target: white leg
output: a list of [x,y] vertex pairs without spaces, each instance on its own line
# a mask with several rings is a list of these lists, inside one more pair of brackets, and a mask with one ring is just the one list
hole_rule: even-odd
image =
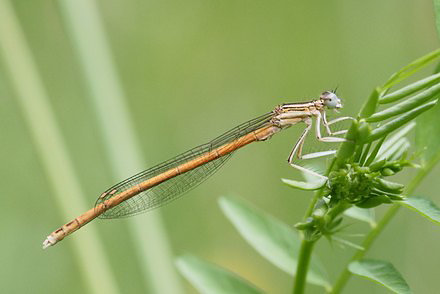
[[330,125],[334,123],[350,119],[352,120],[356,120],[352,117],[348,117],[349,116],[345,117],[340,117],[333,120],[327,122],[328,125]]
[[[336,150],[327,150],[329,151],[326,151],[311,153],[297,156],[301,159],[310,159],[322,157],[334,154],[336,153]],[[289,162],[291,166],[301,171],[312,175],[320,178],[325,180],[329,179],[327,177],[320,174],[311,170],[296,164],[292,162]]]
[[[298,158],[303,159],[312,159],[326,156],[331,155],[336,153],[336,150],[327,150],[329,151],[324,151],[311,153],[302,155],[298,153]],[[291,161],[290,160],[290,165],[295,168],[301,171],[326,180],[328,179],[327,177],[320,174],[311,170],[296,164]]]
[[328,180],[328,178],[318,173],[303,167],[295,164],[294,163],[290,163],[290,165],[294,168],[306,173],[310,174],[316,177],[326,180]]
[[332,132],[331,136],[332,135],[339,135],[347,133],[348,130],[339,130],[341,131]]
[[306,137],[312,126],[312,121],[309,117],[309,119],[304,120],[307,125],[307,126],[298,140],[295,144],[295,145],[289,156],[288,161],[291,166],[303,172],[308,173],[316,177],[318,177],[327,180],[327,177],[308,169],[293,163],[293,159],[295,155],[300,159],[314,158],[327,155],[332,154],[337,151],[334,151],[333,149],[333,153],[324,154],[318,155],[320,153],[327,153],[325,152],[318,152],[304,155],[303,157],[302,152],[302,150],[304,143]]
[[337,150],[329,150],[325,151],[317,152],[305,154],[300,157],[303,159],[312,159],[326,156],[336,154]]
[[[293,163],[295,155],[300,159],[310,159],[322,157],[334,154],[336,153],[336,150],[331,150],[311,153],[302,155],[302,150],[306,137],[312,126],[312,118],[308,118],[303,120],[307,125],[307,126],[294,146],[288,158],[288,161],[291,166],[303,172],[311,174],[315,176],[323,179],[327,179],[327,177],[303,167]],[[317,119],[316,124],[316,135],[318,140],[324,142],[345,142],[347,139],[336,137],[322,137],[320,129],[321,119],[323,120],[323,124],[330,136],[332,135],[345,133],[347,131],[345,130],[332,133],[329,127],[329,124],[348,119],[352,119],[349,117],[344,117],[336,119],[330,122],[326,122],[325,113],[322,117],[320,112],[317,112],[316,115]]]
[[[320,112],[316,112],[316,136],[319,141],[326,142],[345,142],[346,140],[347,139],[336,137],[323,137],[322,138],[320,129],[321,121],[322,117]],[[330,133],[331,135],[331,132]]]
[[306,136],[310,130],[312,126],[312,122],[311,118],[308,118],[303,121],[305,122],[307,126],[296,143],[295,143],[294,147],[291,152],[288,158],[288,162],[291,164],[292,164],[294,156],[297,154],[298,158],[301,158],[302,149],[305,139]]
[[331,136],[333,134],[330,129],[329,126],[330,124],[327,122],[326,113],[325,111],[322,111],[322,121],[325,128],[326,128],[327,134]]
[[327,121],[326,114],[326,113],[324,110],[322,113],[322,120],[327,132],[329,136],[344,134],[348,131],[347,130],[343,130],[335,132],[332,132],[329,127],[332,124],[342,121],[350,119],[354,120],[354,118],[350,117],[340,117],[330,121]]

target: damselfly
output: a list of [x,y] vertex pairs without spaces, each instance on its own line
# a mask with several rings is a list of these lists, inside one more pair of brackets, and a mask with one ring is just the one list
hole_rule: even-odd
[[[319,141],[326,142],[342,142],[346,139],[334,136],[346,133],[346,130],[332,132],[329,126],[334,123],[349,119],[352,117],[340,117],[331,121],[327,121],[326,114],[326,108],[337,110],[342,108],[342,103],[333,91],[327,91],[322,93],[318,99],[307,102],[282,104],[270,112],[237,126],[220,136],[207,143],[194,148],[171,159],[135,175],[113,186],[99,196],[94,207],[58,229],[51,233],[43,243],[43,249],[52,246],[97,217],[104,218],[118,218],[130,216],[159,207],[179,197],[185,192],[196,186],[217,170],[231,155],[236,150],[253,142],[266,140],[278,132],[303,121],[307,126],[294,146],[288,158],[290,165],[305,172],[313,173],[317,176],[322,176],[294,163],[294,157],[301,159],[315,158],[335,153],[335,150],[305,154],[301,154],[305,139],[312,127],[312,121],[315,117],[316,136]],[[324,138],[321,134],[321,123],[329,135]]]

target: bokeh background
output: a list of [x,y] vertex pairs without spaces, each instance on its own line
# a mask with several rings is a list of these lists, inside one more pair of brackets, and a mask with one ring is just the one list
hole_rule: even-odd
[[[297,178],[300,174],[288,167],[285,160],[302,127],[292,128],[264,143],[253,144],[238,152],[216,175],[181,199],[152,213],[121,220],[96,220],[53,248],[43,251],[40,244],[49,233],[92,206],[101,192],[125,177],[209,140],[240,123],[271,110],[276,104],[316,98],[320,91],[338,87],[345,104],[344,114],[354,115],[370,91],[402,66],[438,47],[432,0],[354,1],[208,1],[138,0],[116,1],[0,1],[1,48],[0,53],[0,160],[1,164],[0,281],[1,293],[197,293],[173,268],[173,258],[185,253],[192,253],[234,271],[269,293],[290,293],[293,279],[263,259],[243,240],[220,211],[217,200],[222,195],[239,196],[290,224],[300,220],[312,194],[292,190],[281,183],[279,178]],[[367,257],[390,260],[405,277],[415,293],[435,293],[438,286],[440,229],[409,211],[401,211],[379,239]],[[333,280],[354,251],[349,248],[342,249],[322,240],[316,249]],[[354,276],[347,286],[346,293],[387,293],[380,287]],[[437,192],[440,187],[437,168],[417,192],[440,202]],[[366,232],[367,226],[350,220],[350,232]],[[322,293],[320,287],[308,286],[308,293]]]

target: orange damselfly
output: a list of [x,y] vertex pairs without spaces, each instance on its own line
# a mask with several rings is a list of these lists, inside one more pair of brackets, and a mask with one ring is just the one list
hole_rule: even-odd
[[[51,233],[43,243],[43,249],[52,246],[97,217],[104,218],[119,218],[135,215],[161,206],[179,197],[185,192],[196,186],[217,170],[232,154],[236,150],[253,142],[266,140],[278,132],[303,121],[307,126],[294,146],[288,158],[289,164],[300,170],[322,176],[298,165],[293,162],[295,156],[301,159],[314,158],[336,153],[335,150],[305,154],[301,154],[305,139],[312,127],[313,117],[316,121],[315,125],[317,140],[325,142],[344,142],[345,138],[335,137],[335,135],[344,134],[346,130],[331,132],[329,125],[333,123],[352,118],[350,117],[341,117],[327,122],[326,109],[342,109],[342,103],[333,90],[321,93],[319,99],[298,103],[289,103],[278,106],[272,111],[239,125],[207,143],[196,147],[173,158],[135,175],[111,187],[99,196],[94,207]],[[321,137],[321,124],[325,127],[329,137]]]

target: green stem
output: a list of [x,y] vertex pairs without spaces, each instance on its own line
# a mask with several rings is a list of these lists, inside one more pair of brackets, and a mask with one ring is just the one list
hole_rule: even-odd
[[297,266],[295,283],[293,291],[294,294],[300,294],[304,293],[305,286],[308,269],[310,262],[311,256],[313,249],[313,247],[316,241],[312,241],[305,239],[303,239],[300,250],[299,254],[299,258]]
[[[359,259],[363,258],[373,243],[386,226],[398,211],[401,205],[395,204],[385,213],[384,217],[380,220],[375,228],[370,231],[370,232],[364,240],[361,246],[365,249],[363,250],[358,250],[352,257],[349,262],[349,263]],[[406,194],[408,195],[412,194],[422,181],[425,177],[434,167],[440,159],[440,153],[434,158],[422,169],[419,172],[412,180],[408,185]],[[333,294],[340,293],[346,284],[348,280],[351,276],[351,272],[348,271],[348,266],[346,266],[339,276],[331,292]]]
[[312,215],[313,211],[318,200],[322,197],[324,190],[321,188],[320,190],[316,191],[314,197],[313,197],[307,210],[306,211],[304,218],[305,219],[306,219]]

